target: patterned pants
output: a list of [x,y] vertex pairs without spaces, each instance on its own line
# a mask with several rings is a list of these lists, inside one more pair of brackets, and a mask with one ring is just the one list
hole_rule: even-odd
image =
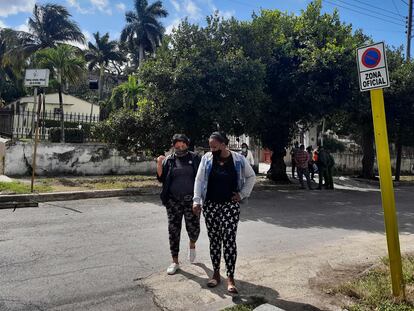
[[235,266],[237,257],[237,253],[236,236],[240,213],[240,207],[239,203],[229,202],[221,203],[217,203],[209,201],[206,201],[203,207],[203,213],[205,220],[210,243],[210,255],[214,271],[219,271],[220,267],[222,248],[223,248],[224,257],[226,265],[227,275],[229,277],[234,277]]
[[180,242],[180,238],[182,223],[183,216],[184,216],[186,227],[187,232],[190,240],[195,242],[198,238],[200,233],[200,218],[193,214],[192,209],[192,202],[176,201],[171,199],[167,202],[166,206],[168,218],[168,225],[169,237],[170,249],[172,257],[178,257],[179,251]]

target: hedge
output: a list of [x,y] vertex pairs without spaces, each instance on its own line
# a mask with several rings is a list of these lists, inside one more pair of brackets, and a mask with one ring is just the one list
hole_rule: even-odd
[[[72,143],[83,143],[85,139],[85,132],[83,129],[75,128],[66,128],[64,129],[65,137],[65,142]],[[49,136],[49,141],[54,142],[61,142],[61,128],[55,127],[51,128],[50,127]]]

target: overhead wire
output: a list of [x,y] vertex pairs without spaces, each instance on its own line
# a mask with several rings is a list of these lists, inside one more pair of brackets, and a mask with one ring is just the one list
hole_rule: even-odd
[[324,0],[324,2],[331,4],[331,5],[339,7],[356,13],[373,18],[378,19],[384,22],[390,23],[399,26],[405,26],[404,24],[396,22],[397,21],[387,20],[382,18],[378,16],[372,15],[368,13],[364,13],[354,9],[340,5],[336,3],[332,2],[328,0]]
[[[373,11],[369,11],[370,14],[374,14],[391,19],[397,21],[401,21],[402,23],[401,19],[396,17],[385,14],[378,12]],[[341,0],[333,0],[331,1],[336,1],[341,3],[344,4],[352,6],[352,8],[356,8],[361,9],[366,11],[368,9],[363,7],[362,7],[358,5],[354,5],[350,4],[345,1]],[[366,12],[362,12],[365,14],[366,14]]]
[[395,0],[392,0],[394,6],[399,16],[403,17],[400,13],[400,12],[395,2]]
[[[369,7],[366,9],[371,9],[373,8],[382,12],[387,12],[394,15],[402,17],[401,16],[401,14],[397,13],[396,13],[393,11],[383,8],[373,5],[370,3],[365,2],[360,0],[349,0],[358,3],[359,5],[363,5]],[[392,0],[393,2],[395,1],[393,0]],[[343,2],[342,0],[341,2]],[[350,3],[349,5],[351,5]]]

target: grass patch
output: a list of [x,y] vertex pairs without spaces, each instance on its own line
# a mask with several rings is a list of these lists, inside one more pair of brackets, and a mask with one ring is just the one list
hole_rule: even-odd
[[267,302],[265,298],[261,297],[251,296],[253,297],[249,297],[248,301],[231,307],[228,307],[222,310],[223,311],[251,311],[258,307],[259,306],[266,303]]
[[391,280],[387,258],[382,259],[380,264],[362,275],[358,278],[352,281],[346,283],[339,286],[336,291],[352,299],[353,303],[346,308],[351,311],[414,311],[414,255],[403,256],[403,274],[405,282],[406,292],[406,301],[396,301],[392,295]]
[[[0,182],[0,194],[22,194],[29,193],[31,192],[31,188],[30,184],[23,183],[15,181],[11,182]],[[36,192],[44,192],[51,191],[51,187],[47,185],[41,184],[37,185],[35,185],[34,190]]]
[[[36,177],[35,184],[35,188],[37,192],[62,192],[71,191],[94,190],[123,189],[140,188],[159,188],[160,184],[154,176],[142,175],[128,175],[124,176],[95,176],[79,177],[75,176],[61,177]],[[20,191],[15,193],[30,193],[30,179],[26,177],[15,180],[17,183],[21,184]],[[24,185],[29,185],[28,188]]]

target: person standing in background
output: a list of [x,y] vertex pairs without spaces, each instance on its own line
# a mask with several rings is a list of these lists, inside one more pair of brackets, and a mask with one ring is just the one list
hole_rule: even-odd
[[291,157],[292,173],[292,178],[295,179],[296,179],[295,175],[296,167],[296,163],[295,158],[296,154],[299,150],[299,144],[296,140],[292,149],[290,153]]

